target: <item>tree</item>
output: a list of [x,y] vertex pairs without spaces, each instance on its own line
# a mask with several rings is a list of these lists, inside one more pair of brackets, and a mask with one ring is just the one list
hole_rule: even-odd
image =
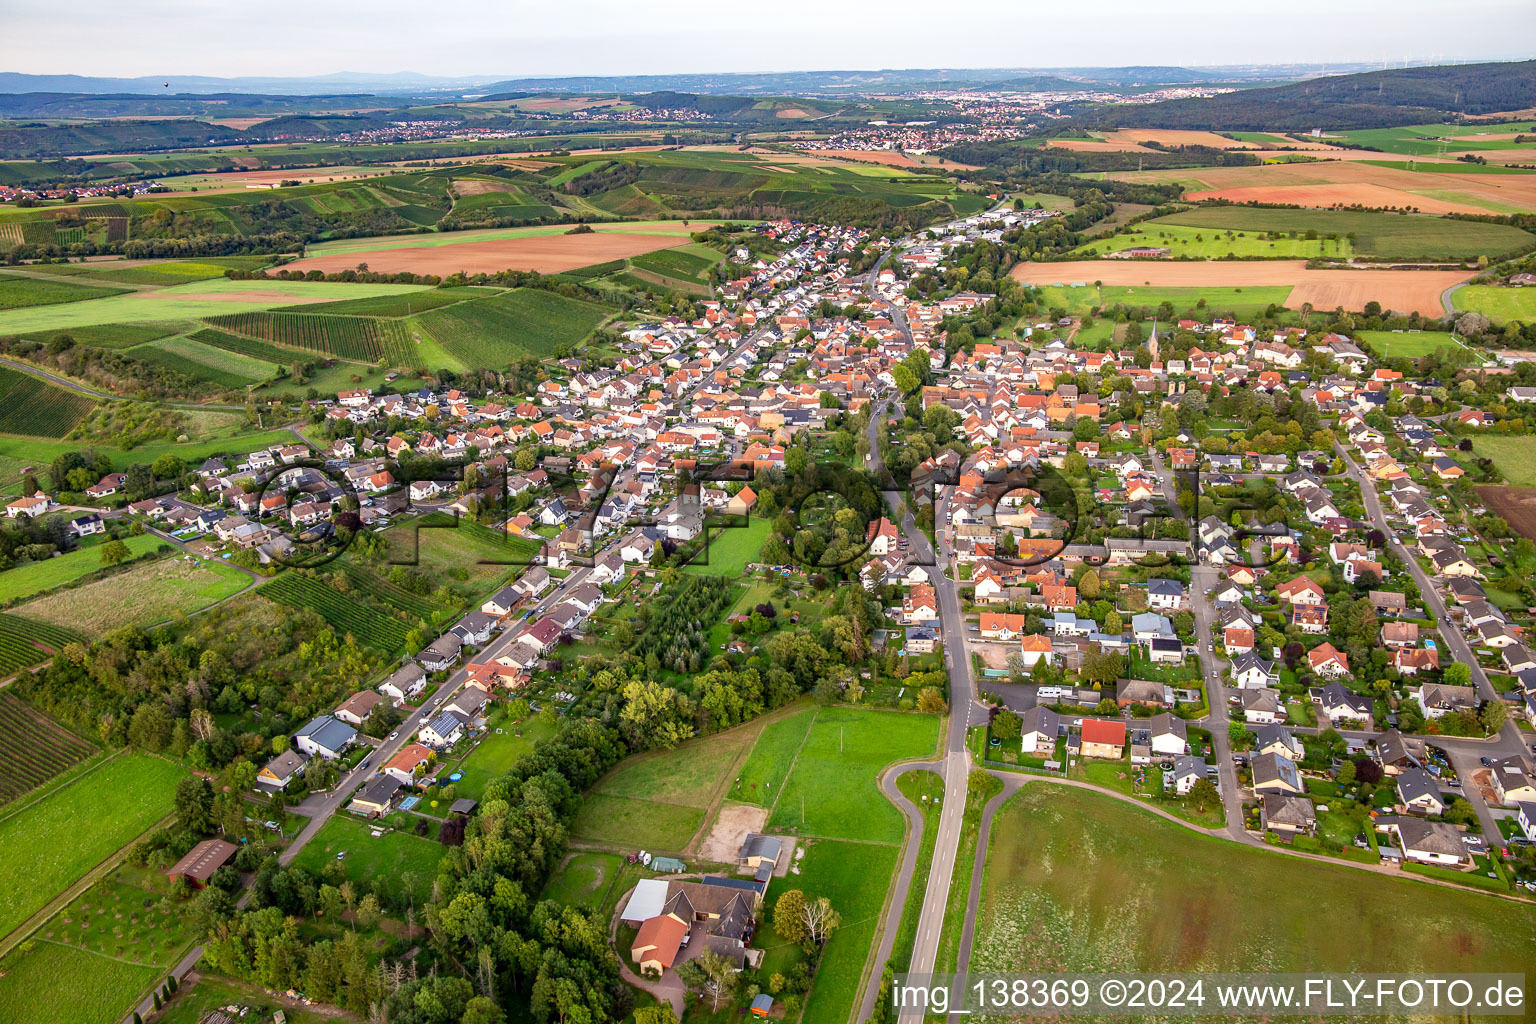
[[1350,760],[1345,760],[1341,765],[1336,775],[1336,781],[1339,786],[1343,787],[1353,784],[1356,778],[1356,765],[1354,761]]
[[919,693],[917,701],[917,709],[921,712],[929,714],[944,714],[948,709],[947,704],[941,691],[936,687],[923,687]]
[[188,776],[178,781],[174,801],[174,808],[179,825],[188,831],[201,835],[211,831],[215,822],[214,807],[214,793],[208,780],[199,776]]
[[801,915],[805,928],[807,939],[819,947],[824,946],[831,934],[841,923],[840,914],[833,908],[829,899],[823,896],[813,901],[807,901]]
[[534,450],[530,447],[525,447],[518,450],[514,457],[514,467],[520,472],[532,471],[537,466],[537,458]]
[[773,918],[775,933],[787,942],[797,944],[806,940],[807,932],[803,917],[806,900],[803,892],[798,889],[790,889],[781,894],[775,904]]
[[1021,717],[1007,709],[1001,709],[994,716],[992,722],[992,736],[1000,740],[1007,741],[1021,738]]
[[1091,600],[1100,596],[1101,584],[1097,571],[1090,569],[1079,578],[1077,585],[1078,592],[1081,597]]
[[1214,783],[1208,778],[1200,778],[1192,786],[1188,795],[1189,800],[1198,810],[1202,812],[1212,805],[1220,802],[1220,795]]
[[1447,685],[1466,686],[1470,684],[1471,676],[1469,665],[1459,662],[1455,662],[1446,667],[1443,673],[1443,680]]
[[1500,730],[1507,720],[1507,711],[1502,701],[1495,699],[1485,703],[1479,713],[1479,720],[1486,734],[1490,735]]
[[677,1024],[677,1019],[669,1003],[663,1002],[653,1006],[637,1007],[634,1011],[634,1024]]
[[717,1012],[722,999],[729,1000],[740,981],[735,964],[707,949],[697,957],[684,963],[676,972],[688,987],[711,990],[713,1010]]
[[131,552],[127,546],[119,540],[113,538],[102,545],[100,551],[100,558],[103,564],[115,566],[120,564],[131,556]]
[[375,926],[382,917],[382,909],[376,895],[371,893],[363,897],[358,905],[356,913],[356,922],[366,930]]

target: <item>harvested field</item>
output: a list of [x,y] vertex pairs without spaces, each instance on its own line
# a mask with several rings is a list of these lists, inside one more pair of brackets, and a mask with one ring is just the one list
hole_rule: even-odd
[[1023,263],[1012,271],[1014,278],[1026,284],[1044,284],[1099,281],[1106,285],[1198,288],[1207,287],[1292,286],[1286,305],[1296,309],[1307,302],[1320,311],[1342,305],[1346,310],[1358,310],[1373,299],[1392,310],[1438,316],[1445,312],[1440,295],[1447,289],[1471,277],[1471,273],[1458,271],[1308,270],[1303,260],[1180,262],[1099,260],[1062,263]]
[[[1187,199],[1222,198],[1237,202],[1257,201],[1312,206],[1350,205],[1416,207],[1423,212],[1503,213],[1536,210],[1536,174],[1470,173],[1433,171],[1434,161],[1416,160],[1414,169],[1380,165],[1384,157],[1379,152],[1353,150],[1349,158],[1243,167],[1210,167],[1112,173],[1106,176],[1118,180],[1183,185]],[[1310,194],[1296,186],[1330,187]]]
[[916,168],[922,166],[910,157],[903,153],[891,151],[829,150],[815,150],[816,155],[904,168]]
[[1517,534],[1536,541],[1536,489],[1488,485],[1476,487],[1477,495],[1491,513],[1504,519]]
[[[675,239],[662,235],[613,232],[595,232],[584,234],[525,237],[418,248],[368,251],[365,259],[371,270],[388,273],[409,272],[446,275],[459,271],[471,273],[492,273],[506,269],[557,273],[646,253],[675,244]],[[358,257],[353,253],[308,258],[288,265],[289,270],[341,271],[357,265]]]

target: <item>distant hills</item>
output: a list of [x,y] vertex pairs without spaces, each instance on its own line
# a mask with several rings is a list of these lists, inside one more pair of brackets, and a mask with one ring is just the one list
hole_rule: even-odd
[[1297,83],[1239,91],[1206,98],[1175,100],[1140,105],[1116,104],[1086,107],[1073,112],[1084,126],[1221,130],[1302,130],[1318,127],[1337,129],[1367,128],[1437,122],[1453,116],[1477,116],[1536,107],[1536,61],[1526,61],[1391,69],[1319,78]]

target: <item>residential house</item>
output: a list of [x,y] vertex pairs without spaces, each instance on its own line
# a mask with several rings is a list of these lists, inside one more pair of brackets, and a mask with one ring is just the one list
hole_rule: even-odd
[[394,807],[399,797],[399,792],[404,784],[400,779],[390,774],[380,774],[371,779],[363,789],[351,799],[348,809],[353,813],[375,818],[388,814]]
[[356,738],[356,728],[330,715],[317,716],[298,731],[294,738],[294,744],[297,749],[306,754],[332,760],[338,759],[344,751]]
[[418,696],[425,689],[427,673],[420,665],[412,661],[407,661],[378,686],[378,691],[398,704]]
[[420,743],[410,743],[405,746],[384,764],[380,770],[408,785],[415,784],[417,769],[431,764],[434,754],[432,750]]
[[1263,830],[1285,835],[1310,834],[1315,831],[1317,821],[1315,808],[1310,798],[1279,792],[1268,792],[1261,799],[1261,826]]
[[1086,719],[1082,722],[1080,734],[1082,757],[1117,759],[1123,756],[1127,731],[1125,722],[1095,719]]
[[307,763],[306,759],[295,750],[290,749],[279,754],[273,758],[257,773],[257,786],[261,788],[280,791],[285,790],[294,778],[302,774]]
[[1251,763],[1253,789],[1256,794],[1280,793],[1295,795],[1304,793],[1304,785],[1296,765],[1289,757],[1276,753],[1266,753],[1255,756]]
[[1446,802],[1441,795],[1438,779],[1422,768],[1413,768],[1399,774],[1396,779],[1396,790],[1398,801],[1406,807],[1410,813],[1433,816],[1438,816],[1444,813]]
[[442,711],[429,722],[422,726],[418,732],[418,739],[424,744],[439,749],[451,748],[464,737],[468,721],[453,711]]
[[1405,859],[1419,863],[1446,866],[1461,866],[1471,863],[1471,856],[1458,831],[1453,826],[1439,822],[1432,822],[1412,817],[1394,817],[1378,820],[1378,828],[1396,837]]
[[1331,682],[1320,688],[1314,688],[1309,691],[1311,699],[1317,707],[1317,714],[1336,727],[1343,722],[1369,723],[1372,715],[1372,703],[1370,699],[1347,689],[1337,682]]
[[333,713],[336,718],[351,725],[361,727],[377,705],[384,699],[378,691],[364,690],[354,694],[346,701],[335,709]]

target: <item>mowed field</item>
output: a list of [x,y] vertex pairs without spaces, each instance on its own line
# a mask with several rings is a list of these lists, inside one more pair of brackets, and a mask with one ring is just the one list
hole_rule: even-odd
[[1362,159],[1334,159],[1240,167],[1208,167],[1107,173],[1107,177],[1118,180],[1183,185],[1186,200],[1217,198],[1239,203],[1254,202],[1316,207],[1350,206],[1414,208],[1424,213],[1506,213],[1536,210],[1536,174],[1472,173],[1437,170],[1435,162],[1416,162],[1412,169],[1382,165],[1378,154],[1361,153],[1378,158],[1373,163]]
[[1373,353],[1386,358],[1397,357],[1418,358],[1442,348],[1450,349],[1463,347],[1450,332],[1432,331],[1360,331],[1355,336],[1356,342],[1364,342]]
[[557,273],[646,253],[678,243],[674,236],[610,231],[592,233],[521,237],[423,247],[397,248],[310,257],[288,265],[290,270],[335,272],[355,267],[365,261],[371,271],[390,273],[409,272],[446,276],[461,271],[472,274],[516,270]]
[[1536,966],[1536,938],[1528,905],[1253,849],[1193,833],[1146,812],[1096,794],[1036,783],[1026,787],[999,811],[992,832],[971,968],[973,972],[1222,971],[1309,971],[1319,967],[1348,972],[1474,971],[1530,973]]
[[1519,487],[1536,487],[1536,437],[1483,435],[1473,437],[1474,451],[1478,456],[1491,459],[1509,484]]
[[86,872],[171,812],[176,781],[187,773],[167,760],[136,754],[120,754],[29,803],[19,805],[0,821],[0,936],[10,933]]
[[1347,310],[1359,310],[1372,299],[1391,310],[1437,316],[1444,314],[1441,293],[1473,275],[1467,271],[1309,270],[1304,261],[1224,261],[1208,262],[1141,260],[1098,260],[1057,263],[1022,263],[1015,267],[1011,274],[1022,283],[1040,285],[1101,282],[1105,285],[1185,288],[1270,287],[1288,286],[1291,290],[1284,304],[1295,309],[1308,302],[1316,309],[1330,310],[1340,306]]
[[1513,321],[1528,322],[1536,318],[1536,287],[1519,288],[1484,285],[1468,285],[1454,292],[1452,298],[1457,309],[1478,312],[1501,324]]

